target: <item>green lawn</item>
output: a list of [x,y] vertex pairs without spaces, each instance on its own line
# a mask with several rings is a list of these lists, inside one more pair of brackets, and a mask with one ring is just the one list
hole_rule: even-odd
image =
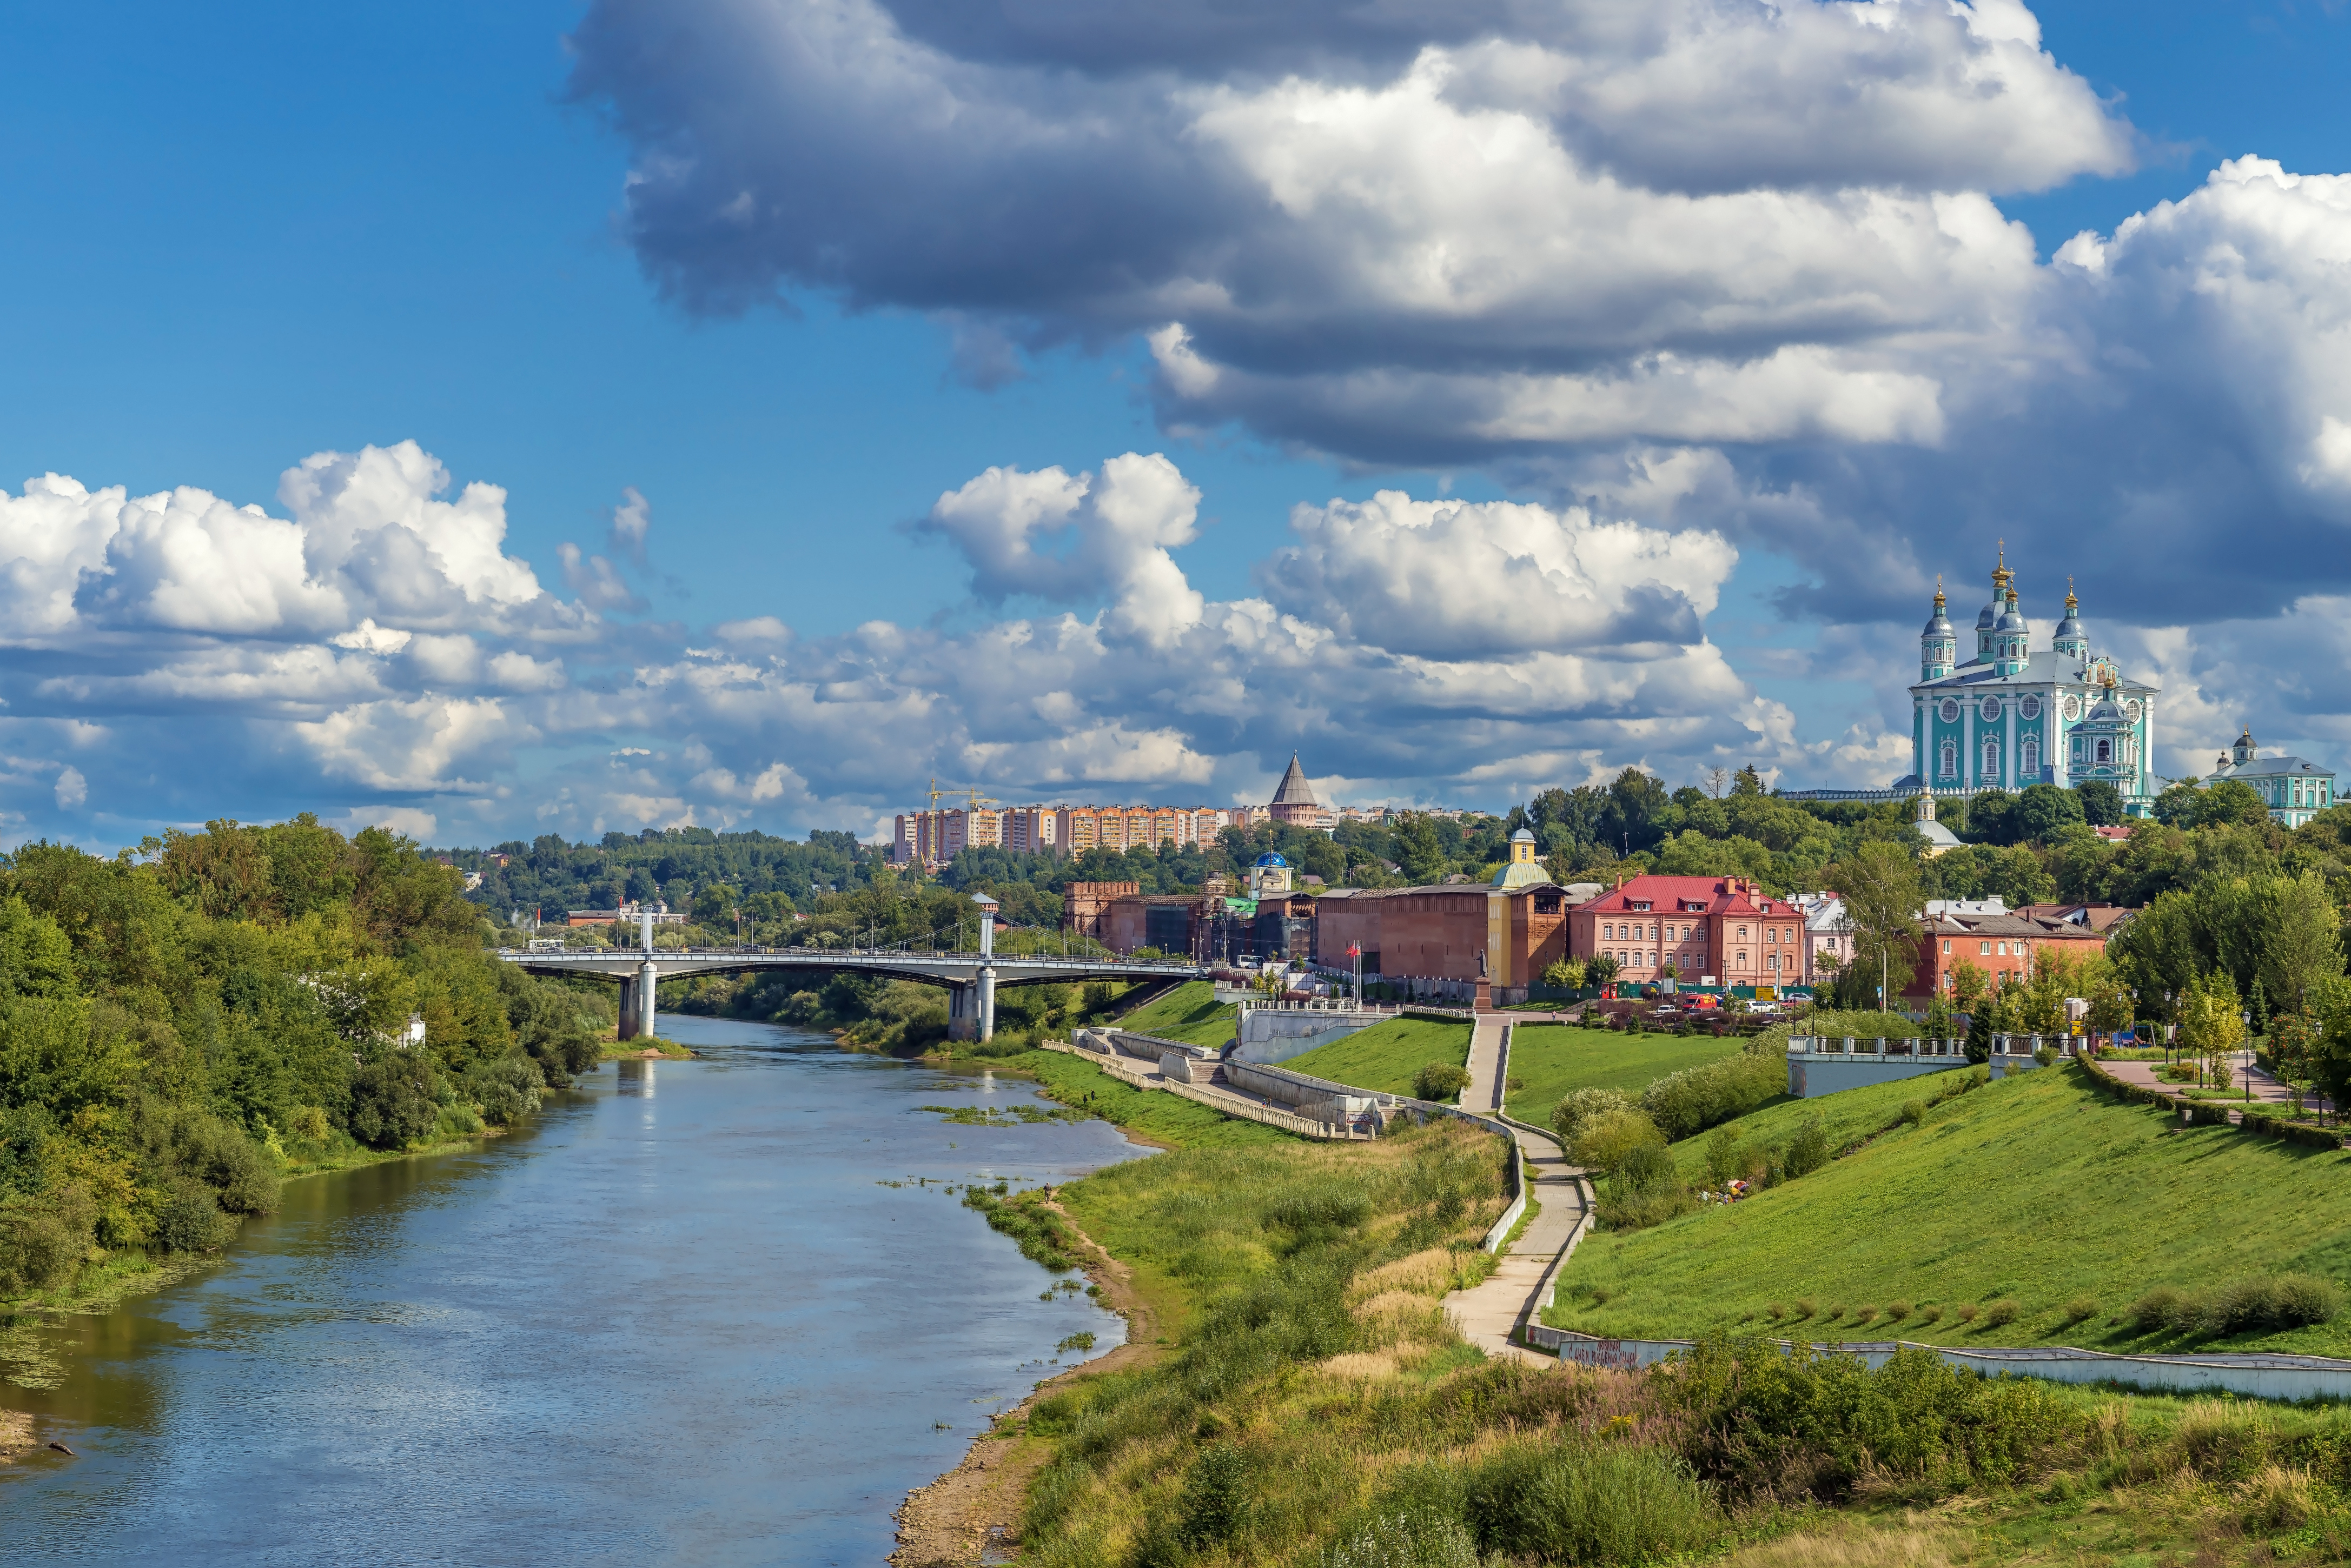
[[1213,984],[1208,981],[1188,981],[1116,1021],[1116,1026],[1166,1039],[1207,1046],[1220,1046],[1233,1039],[1238,1007],[1215,1003]]
[[[2269,1272],[2301,1271],[2344,1282],[2351,1268],[2351,1157],[2252,1137],[2226,1127],[2183,1127],[2152,1108],[2105,1099],[2076,1067],[2064,1065],[1993,1082],[1935,1106],[1920,1127],[1896,1127],[1829,1167],[1728,1209],[1714,1205],[1646,1231],[1593,1235],[1571,1261],[1548,1322],[1604,1335],[1687,1337],[1718,1327],[1771,1328],[1767,1303],[1813,1300],[1819,1314],[1782,1329],[1821,1338],[1894,1336],[1963,1345],[2063,1343],[2109,1350],[2190,1348],[2161,1334],[2142,1338],[2113,1319],[2141,1293],[2160,1283],[2197,1290]],[[1934,1076],[1767,1107],[1741,1121],[1742,1129],[1782,1137],[1812,1113],[1829,1117],[1836,1142],[1938,1086]],[[2351,1352],[2351,1314],[2327,1325],[2196,1345],[2199,1348],[2273,1348],[2340,1355]],[[1855,1324],[1853,1311],[1898,1301],[1941,1306],[1942,1322]],[[2022,1314],[2005,1328],[1960,1324],[1956,1307],[2013,1297]],[[2096,1303],[2096,1314],[2067,1328],[2063,1308],[2076,1296]],[[1677,1149],[1688,1169],[1704,1139]]]
[[1336,1082],[1385,1093],[1410,1095],[1417,1070],[1429,1062],[1443,1062],[1458,1066],[1467,1065],[1472,1031],[1469,1023],[1402,1017],[1378,1023],[1280,1064],[1284,1068]]
[[1607,1087],[1636,1095],[1656,1079],[1687,1067],[1736,1054],[1743,1044],[1736,1038],[1716,1039],[1709,1035],[1633,1034],[1561,1024],[1520,1025],[1514,1033],[1508,1075],[1525,1085],[1508,1094],[1505,1106],[1510,1115],[1539,1126],[1549,1126],[1552,1107],[1569,1092],[1586,1087]]
[[990,1064],[1032,1075],[1050,1097],[1092,1113],[1145,1140],[1175,1147],[1224,1147],[1301,1141],[1287,1134],[1259,1123],[1227,1116],[1207,1106],[1167,1091],[1135,1089],[1081,1058],[1057,1052],[1036,1050]]

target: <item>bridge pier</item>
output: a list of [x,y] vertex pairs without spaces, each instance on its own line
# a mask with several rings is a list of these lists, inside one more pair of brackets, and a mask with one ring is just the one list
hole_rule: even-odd
[[636,985],[640,1010],[638,1033],[649,1038],[656,1034],[656,994],[658,981],[658,969],[649,957],[642,965]]
[[632,978],[625,977],[622,980],[618,1025],[618,1038],[624,1042],[637,1036],[639,1022],[639,1004],[637,995],[637,981]]
[[978,971],[976,990],[977,1038],[983,1042],[992,1039],[995,1022],[995,999],[997,973],[993,966],[984,966]]
[[947,987],[949,993],[949,1039],[958,1042],[975,1040],[977,1036],[977,987],[968,983],[953,983]]

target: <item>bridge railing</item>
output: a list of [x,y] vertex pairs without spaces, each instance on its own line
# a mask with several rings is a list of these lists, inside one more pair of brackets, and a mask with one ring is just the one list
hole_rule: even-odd
[[[1153,975],[1194,975],[1207,972],[1205,965],[1081,956],[982,954],[975,950],[925,950],[899,948],[813,948],[741,945],[737,946],[651,950],[650,956],[657,961],[688,961],[715,959],[772,957],[822,962],[830,961],[984,961],[998,969],[1029,967],[1061,969],[1081,968]],[[631,947],[550,950],[497,949],[497,957],[530,961],[597,961],[645,957],[645,950]]]

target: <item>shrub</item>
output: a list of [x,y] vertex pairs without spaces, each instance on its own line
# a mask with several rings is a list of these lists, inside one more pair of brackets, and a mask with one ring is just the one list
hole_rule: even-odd
[[1563,1147],[1573,1147],[1584,1123],[1604,1114],[1635,1109],[1632,1099],[1619,1091],[1603,1088],[1585,1088],[1570,1093],[1558,1103],[1552,1114],[1552,1122]]
[[1679,1140],[1753,1110],[1786,1089],[1788,1075],[1783,1045],[1776,1051],[1758,1052],[1750,1047],[1731,1057],[1687,1068],[1653,1082],[1641,1096],[1642,1108],[1669,1139]]
[[1722,1519],[1707,1490],[1680,1459],[1656,1449],[1628,1444],[1588,1446],[1574,1442],[1545,1445],[1519,1442],[1478,1462],[1467,1478],[1464,1512],[1480,1547],[1520,1556],[1565,1563],[1635,1563],[1707,1546],[1721,1533]]
[[1834,1324],[1843,1319],[1845,1310],[1842,1303],[1834,1303],[1827,1307],[1822,1314],[1822,1321]]
[[1186,1546],[1197,1551],[1231,1540],[1245,1524],[1248,1510],[1248,1466],[1240,1449],[1228,1441],[1218,1440],[1207,1445],[1186,1474],[1176,1535]]
[[22,1296],[70,1282],[90,1244],[98,1210],[78,1186],[43,1192],[38,1199],[15,1197],[0,1203],[0,1298]]
[[1989,1304],[1983,1314],[1986,1324],[1991,1327],[2001,1327],[2014,1322],[2020,1314],[2020,1304],[2011,1298],[2003,1298]]
[[1975,1303],[1961,1303],[1955,1309],[1957,1317],[1962,1324],[1972,1324],[1978,1315],[1979,1309]]
[[1771,1318],[1776,1322],[1786,1315],[1786,1307],[1779,1302],[1773,1302],[1767,1304],[1764,1310]]
[[475,1063],[467,1068],[462,1083],[465,1096],[479,1106],[483,1120],[492,1126],[511,1127],[539,1108],[546,1084],[540,1067],[528,1055],[515,1054]]
[[1739,1139],[1735,1130],[1728,1127],[1718,1127],[1708,1139],[1706,1149],[1706,1164],[1709,1184],[1719,1189],[1741,1175]]
[[1458,1096],[1469,1082],[1469,1075],[1465,1068],[1449,1063],[1431,1061],[1419,1067],[1414,1080],[1414,1096],[1420,1099],[1434,1102],[1444,1102]]
[[413,1053],[394,1051],[359,1070],[352,1081],[350,1130],[362,1142],[378,1148],[396,1148],[429,1134],[437,1123],[437,1080],[429,1061]]
[[1605,1113],[1583,1122],[1568,1151],[1571,1160],[1587,1168],[1614,1173],[1638,1147],[1652,1146],[1662,1147],[1664,1140],[1657,1127],[1642,1112],[1628,1109]]
[[192,1177],[174,1178],[156,1219],[155,1239],[159,1246],[172,1251],[211,1251],[225,1244],[235,1234],[235,1221],[222,1211],[212,1189]]
[[1918,1318],[1923,1324],[1933,1324],[1938,1323],[1942,1314],[1942,1310],[1939,1305],[1929,1303],[1918,1309]]
[[1790,1179],[1800,1178],[1820,1168],[1829,1162],[1832,1154],[1823,1123],[1815,1116],[1801,1128],[1783,1151],[1781,1161],[1782,1170]]
[[1914,1099],[1906,1102],[1901,1109],[1900,1119],[1904,1124],[1915,1127],[1922,1124],[1926,1117],[1928,1106],[1924,1100]]
[[1794,1313],[1798,1321],[1809,1319],[1815,1315],[1817,1308],[1813,1297],[1797,1298],[1794,1303]]
[[219,1209],[234,1214],[267,1213],[277,1208],[280,1182],[273,1168],[240,1127],[208,1111],[190,1108],[180,1111],[172,1122],[169,1141],[171,1158],[179,1170],[211,1188]]
[[1885,1312],[1889,1321],[1898,1323],[1907,1318],[1912,1311],[1911,1305],[1907,1300],[1897,1299],[1887,1303]]
[[1865,1325],[1874,1322],[1878,1314],[1878,1308],[1869,1305],[1865,1305],[1855,1310],[1855,1316],[1856,1323]]
[[2069,1327],[2095,1316],[2099,1309],[2097,1300],[2086,1294],[2079,1294],[2068,1301],[2064,1310],[2063,1324]]

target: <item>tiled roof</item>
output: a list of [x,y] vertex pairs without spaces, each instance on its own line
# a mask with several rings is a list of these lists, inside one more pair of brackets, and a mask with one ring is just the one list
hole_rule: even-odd
[[[1733,915],[1766,915],[1801,918],[1803,911],[1782,900],[1743,891],[1740,878],[1643,875],[1580,906],[1582,910],[1602,913],[1632,912],[1681,912]],[[1646,900],[1652,906],[1648,911],[1633,910],[1633,904]],[[1702,905],[1702,910],[1684,910],[1684,904]]]

